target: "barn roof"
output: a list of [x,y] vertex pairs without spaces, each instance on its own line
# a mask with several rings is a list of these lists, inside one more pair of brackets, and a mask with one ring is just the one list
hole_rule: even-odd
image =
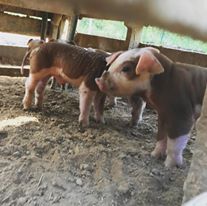
[[67,15],[71,15],[75,14],[84,16],[88,16],[96,18],[119,20],[123,20],[129,25],[138,24],[149,25],[155,25],[176,32],[190,35],[193,37],[204,40],[207,40],[207,1],[203,0],[184,0],[180,1],[170,0],[104,0],[35,0],[31,1],[25,0],[0,0],[0,4],[8,5],[18,7],[54,13]]

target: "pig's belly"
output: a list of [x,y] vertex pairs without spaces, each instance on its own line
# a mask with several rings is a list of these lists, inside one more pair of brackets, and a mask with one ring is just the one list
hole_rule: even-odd
[[84,78],[83,76],[80,77],[75,79],[68,77],[66,74],[62,73],[58,75],[54,75],[54,76],[56,80],[59,84],[63,84],[68,83],[73,85],[74,86],[79,87],[82,82],[83,82]]

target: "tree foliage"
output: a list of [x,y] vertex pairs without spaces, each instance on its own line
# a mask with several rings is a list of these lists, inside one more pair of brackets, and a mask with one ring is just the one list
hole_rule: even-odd
[[127,32],[127,28],[124,24],[124,22],[115,21],[107,20],[103,20],[88,18],[84,18],[78,21],[77,30],[80,33],[84,33],[94,35],[107,37],[117,39],[125,40],[126,38]]
[[[186,50],[194,51],[203,53],[207,53],[207,43],[198,40],[194,40],[191,38],[187,36],[183,36],[178,34],[166,31],[162,29],[155,27],[149,26],[147,27],[143,27],[142,31],[141,40],[142,43],[151,44],[165,47],[176,48],[180,48]],[[92,34],[90,35],[102,36],[110,38],[125,40],[126,38],[127,32],[127,28],[124,24],[124,22],[115,21],[107,20],[103,20],[88,18],[81,18],[83,19],[79,20],[77,28],[77,32],[81,33]]]

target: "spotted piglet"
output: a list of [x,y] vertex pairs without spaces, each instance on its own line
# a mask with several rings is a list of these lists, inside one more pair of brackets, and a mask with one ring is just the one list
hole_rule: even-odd
[[116,52],[106,59],[111,65],[108,71],[104,72],[100,78],[96,78],[96,82],[100,89],[107,94],[117,96],[124,96],[137,95],[137,97],[141,97],[158,112],[158,125],[157,142],[155,148],[152,152],[151,155],[158,158],[166,155],[165,166],[167,167],[180,166],[183,164],[183,151],[185,148],[189,139],[189,133],[196,119],[199,117],[202,103],[207,82],[207,69],[198,66],[173,62],[158,50],[151,47],[138,49],[138,48],[122,52]]

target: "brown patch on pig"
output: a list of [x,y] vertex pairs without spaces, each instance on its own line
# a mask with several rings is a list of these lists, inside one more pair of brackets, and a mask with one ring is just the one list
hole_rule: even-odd
[[102,53],[98,53],[86,50],[80,47],[71,45],[63,44],[52,42],[53,43],[48,43],[41,46],[41,47],[31,59],[30,61],[31,67],[30,69],[31,73],[36,73],[43,69],[47,69],[53,66],[61,69],[64,74],[72,79],[78,79],[82,76],[84,79],[86,86],[93,90],[99,90],[95,82],[95,78],[100,76],[106,68],[106,63],[105,58],[107,54],[103,55]]

